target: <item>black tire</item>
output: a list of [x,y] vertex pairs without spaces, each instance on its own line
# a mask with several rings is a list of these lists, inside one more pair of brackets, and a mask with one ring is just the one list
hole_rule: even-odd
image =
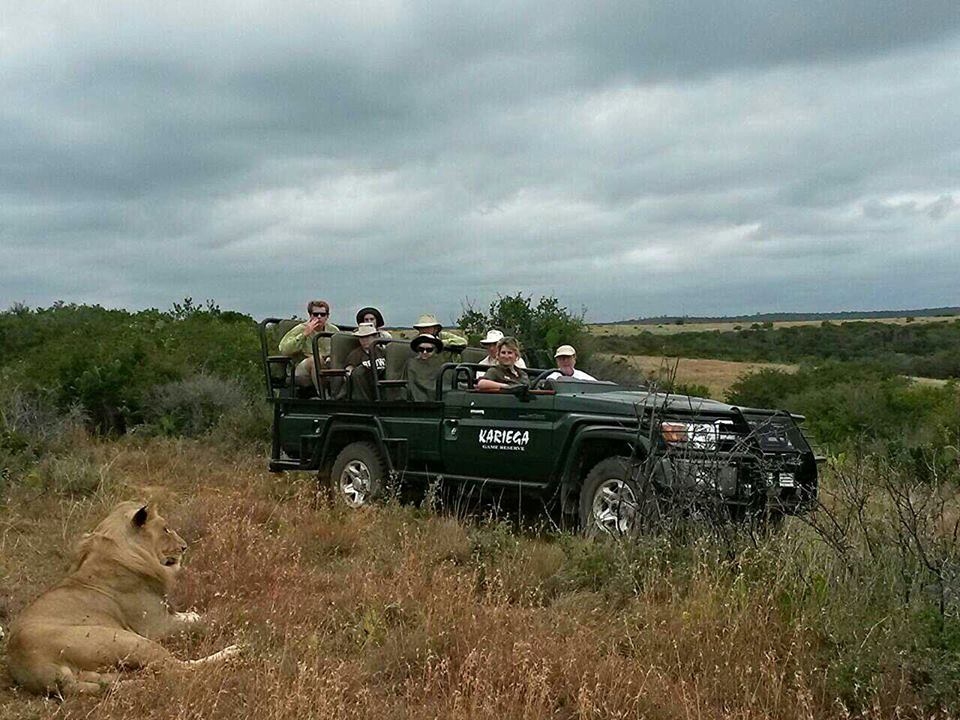
[[637,481],[637,469],[631,459],[623,456],[613,456],[601,460],[588,472],[581,487],[579,503],[579,518],[581,531],[588,536],[599,536],[630,537],[650,528],[660,520],[660,507],[657,496],[650,481]]
[[349,507],[356,509],[367,505],[383,496],[386,478],[386,463],[376,446],[370,442],[361,441],[349,444],[339,453],[332,466],[331,479],[335,502],[343,503]]

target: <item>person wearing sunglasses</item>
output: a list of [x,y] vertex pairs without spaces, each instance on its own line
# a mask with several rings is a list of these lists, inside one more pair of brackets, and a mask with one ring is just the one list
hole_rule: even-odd
[[350,379],[349,398],[357,400],[373,401],[376,396],[374,388],[375,382],[384,378],[386,366],[386,362],[382,349],[374,344],[380,336],[379,332],[373,323],[361,323],[353,333],[358,340],[358,346],[348,354],[344,362],[345,369]]
[[411,350],[413,354],[407,361],[402,374],[407,383],[407,393],[410,400],[422,402],[436,399],[436,380],[441,370],[445,359],[440,355],[443,348],[443,342],[433,334],[421,334],[411,342]]
[[[311,300],[307,305],[308,320],[298,324],[286,333],[279,343],[279,352],[285,356],[298,358],[295,374],[297,386],[319,385],[315,371],[312,352],[313,336],[319,332],[337,333],[340,328],[329,322],[330,308],[329,303],[324,300]],[[318,341],[318,348],[320,355],[321,369],[328,367],[330,351],[330,337],[321,337]]]

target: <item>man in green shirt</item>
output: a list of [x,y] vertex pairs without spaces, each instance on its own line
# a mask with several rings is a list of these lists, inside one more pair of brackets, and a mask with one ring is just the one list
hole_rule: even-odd
[[[300,386],[308,386],[312,383],[319,391],[319,382],[315,372],[312,351],[313,338],[316,333],[327,332],[338,332],[339,328],[328,321],[330,313],[330,304],[323,300],[311,300],[307,305],[308,320],[295,326],[283,336],[279,344],[279,353],[298,360],[295,372],[296,383]],[[320,337],[318,341],[321,369],[328,366],[330,350],[330,337]]]
[[467,339],[459,335],[449,331],[442,330],[442,326],[438,319],[433,314],[424,314],[419,317],[417,322],[412,326],[421,334],[425,334],[432,335],[439,338],[442,342],[444,347],[449,350],[461,350],[467,346]]

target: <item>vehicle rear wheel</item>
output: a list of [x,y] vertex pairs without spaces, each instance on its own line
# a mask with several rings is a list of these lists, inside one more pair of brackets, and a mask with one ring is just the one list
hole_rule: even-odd
[[642,483],[643,487],[637,482],[636,469],[629,458],[620,456],[606,458],[597,463],[588,473],[581,488],[579,504],[579,517],[581,530],[588,536],[609,535],[619,537],[635,535],[659,517],[659,506],[655,492],[649,482]]
[[339,453],[333,465],[331,475],[335,495],[350,508],[361,508],[382,495],[386,474],[386,463],[373,443],[360,441],[349,444]]

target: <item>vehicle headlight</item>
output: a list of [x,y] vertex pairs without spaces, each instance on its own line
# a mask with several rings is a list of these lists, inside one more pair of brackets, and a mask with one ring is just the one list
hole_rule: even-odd
[[712,450],[717,447],[718,435],[718,427],[710,423],[693,423],[672,421],[661,423],[661,434],[665,442],[670,445],[684,446],[704,450]]

